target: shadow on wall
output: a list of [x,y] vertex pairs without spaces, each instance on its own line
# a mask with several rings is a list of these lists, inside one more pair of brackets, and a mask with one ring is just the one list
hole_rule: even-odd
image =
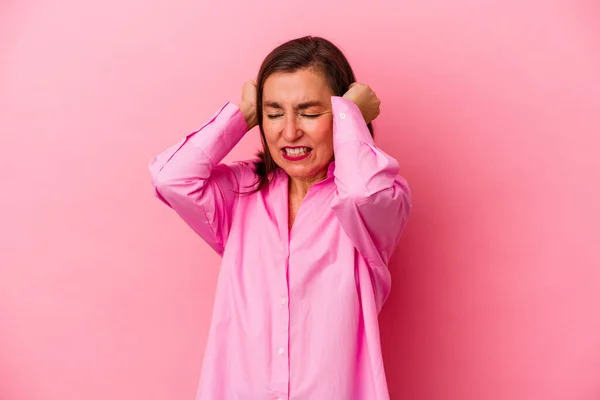
[[[516,327],[509,311],[499,318],[509,322],[502,328],[493,309],[513,307],[517,300],[501,296],[511,296],[521,288],[508,286],[519,268],[518,256],[531,250],[518,244],[519,238],[510,221],[515,212],[525,225],[528,204],[513,194],[530,178],[525,173],[519,181],[511,181],[510,166],[527,168],[526,152],[512,151],[512,162],[505,153],[513,147],[527,150],[529,143],[521,143],[518,136],[498,135],[485,129],[485,119],[502,120],[513,111],[511,104],[504,107],[494,93],[482,94],[486,89],[469,88],[469,70],[451,80],[436,79],[437,71],[405,71],[406,76],[397,77],[397,71],[383,71],[382,75],[402,84],[402,90],[384,105],[386,110],[399,110],[400,115],[388,116],[374,128],[382,133],[377,139],[381,146],[399,160],[402,174],[408,179],[413,197],[413,207],[409,221],[389,266],[392,274],[392,291],[381,313],[380,324],[385,366],[392,399],[430,400],[446,399],[491,400],[483,394],[495,390],[489,384],[506,379],[506,387],[492,399],[499,399],[519,385],[511,371],[503,371],[502,367],[510,362],[510,355],[497,355],[494,348],[502,334],[510,335]],[[499,105],[481,116],[477,102]],[[509,354],[518,350],[518,345],[505,344]],[[511,257],[518,258],[505,270],[503,264],[510,263]]]

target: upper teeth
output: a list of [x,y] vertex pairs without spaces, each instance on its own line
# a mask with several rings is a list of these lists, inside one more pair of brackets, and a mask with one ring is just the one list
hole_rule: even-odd
[[305,154],[310,151],[310,149],[306,147],[301,147],[303,148],[284,148],[287,155],[297,156]]

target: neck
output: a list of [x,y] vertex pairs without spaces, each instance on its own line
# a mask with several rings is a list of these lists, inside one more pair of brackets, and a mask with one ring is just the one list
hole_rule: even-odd
[[290,194],[304,198],[306,195],[310,187],[316,183],[323,181],[327,178],[327,170],[321,172],[315,176],[310,178],[296,178],[290,176],[289,185]]

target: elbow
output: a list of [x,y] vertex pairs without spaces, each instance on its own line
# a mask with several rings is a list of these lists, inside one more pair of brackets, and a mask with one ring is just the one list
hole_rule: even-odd
[[171,207],[171,201],[168,199],[173,199],[174,194],[176,194],[175,185],[172,179],[165,177],[165,175],[160,173],[153,173],[151,176],[151,180],[154,191],[155,196],[160,200],[167,205]]
[[195,203],[199,204],[204,200],[207,193],[209,183],[209,179],[186,175],[170,175],[163,170],[159,174],[153,175],[152,181],[156,196],[171,207],[177,204],[185,204],[191,201]]
[[395,224],[402,231],[408,220],[411,212],[412,204],[412,196],[410,188],[403,177],[398,176],[392,184],[383,186],[371,191],[363,190],[338,190],[336,195],[332,203],[332,207],[338,212],[343,214],[356,212],[357,210],[361,214],[367,215],[372,218]]
[[166,178],[163,174],[160,173],[152,175],[152,185],[157,194],[164,194],[169,192],[174,186],[174,184],[171,179]]
[[403,177],[399,175],[400,170],[398,162],[393,158],[381,152],[375,152],[376,157],[359,157],[362,161],[358,163],[354,170],[344,174],[344,179],[338,179],[336,183],[346,199],[359,205],[369,201],[374,196],[379,196],[383,193],[394,196],[407,188],[406,182]]
[[385,199],[394,203],[406,206],[410,209],[411,199],[411,192],[408,184],[402,176],[390,176],[385,179],[379,179],[382,177],[375,177],[361,185],[344,185],[340,182],[337,182],[339,199],[359,206],[369,202],[376,201],[379,199]]
[[151,165],[150,170],[152,184],[155,190],[162,192],[163,191],[168,191],[176,185],[176,180],[172,173],[170,175],[168,169],[164,167],[159,169],[154,170]]
[[196,179],[191,179],[188,177],[180,176],[180,174],[172,174],[167,167],[160,170],[151,172],[151,180],[155,195],[159,199],[172,208],[174,204],[180,203],[182,199],[187,198],[195,194],[201,194],[204,185],[204,181]]
[[164,189],[169,187],[169,180],[165,179],[165,175],[162,170],[165,166],[164,163],[159,162],[159,156],[158,156],[149,161],[148,167],[150,174],[151,179],[151,183],[157,197],[161,198],[161,193]]

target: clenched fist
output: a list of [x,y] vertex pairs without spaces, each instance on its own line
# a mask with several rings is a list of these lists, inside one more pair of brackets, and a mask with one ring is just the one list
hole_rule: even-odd
[[252,129],[253,127],[257,125],[257,118],[256,113],[257,103],[257,81],[255,78],[244,83],[242,90],[242,94],[241,101],[239,107],[245,118],[248,130]]
[[381,102],[373,90],[367,85],[356,82],[351,84],[349,90],[345,93],[343,97],[352,100],[359,108],[366,123],[369,123],[376,119],[380,113],[380,106]]

